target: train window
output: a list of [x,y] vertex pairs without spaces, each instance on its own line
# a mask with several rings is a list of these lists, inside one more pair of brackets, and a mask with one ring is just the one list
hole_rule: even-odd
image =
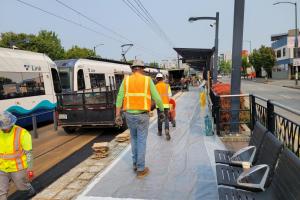
[[73,72],[71,68],[67,68],[59,67],[61,68],[57,68],[59,69],[59,73],[61,88],[64,90],[71,90],[72,86],[72,79],[73,73],[71,72]]
[[32,96],[45,95],[45,91],[43,78],[42,73],[38,73],[26,72],[23,73],[19,72],[1,72],[0,79],[0,99],[7,99],[25,97]]
[[124,75],[122,74],[115,74],[116,85],[117,89],[119,88],[124,78]]
[[78,90],[84,90],[85,88],[84,76],[83,69],[79,69],[81,70],[78,70],[77,75],[77,80]]
[[58,74],[57,70],[53,68],[51,68],[51,72],[53,81],[54,89],[55,93],[61,93],[62,90],[61,87]]
[[105,87],[106,83],[105,79],[105,75],[104,74],[100,74],[92,73],[94,74],[90,74],[90,78],[91,86],[92,89],[98,88]]

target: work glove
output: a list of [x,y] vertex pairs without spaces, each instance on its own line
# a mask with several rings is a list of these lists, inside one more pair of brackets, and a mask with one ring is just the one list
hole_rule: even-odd
[[121,116],[116,116],[115,121],[116,126],[120,128],[120,126],[121,128],[123,124],[123,120]]
[[27,177],[30,182],[33,180],[34,176],[34,172],[31,170],[27,170]]
[[165,120],[165,116],[164,112],[160,112],[158,118],[159,116],[159,121],[162,122]]

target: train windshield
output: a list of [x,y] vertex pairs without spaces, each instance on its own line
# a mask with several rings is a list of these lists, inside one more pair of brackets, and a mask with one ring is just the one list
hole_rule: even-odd
[[72,91],[73,87],[73,79],[72,81],[73,73],[73,68],[65,67],[59,67],[59,73],[61,84],[61,88],[65,91]]

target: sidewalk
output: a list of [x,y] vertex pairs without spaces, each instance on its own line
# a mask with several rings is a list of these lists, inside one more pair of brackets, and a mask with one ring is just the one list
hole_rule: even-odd
[[[160,137],[156,135],[157,131],[157,124],[155,119],[150,125],[147,146],[146,164],[150,169],[150,175],[142,179],[137,179],[135,174],[132,169],[131,152],[130,145],[122,147],[118,145],[116,146],[118,150],[113,152],[114,156],[108,160],[104,166],[100,161],[94,161],[90,159],[84,161],[86,164],[95,167],[87,168],[82,165],[71,170],[72,173],[64,176],[60,179],[69,180],[68,185],[58,181],[38,195],[34,199],[38,200],[53,199],[72,199],[77,196],[77,200],[96,199],[118,199],[122,198],[143,199],[206,199],[210,200],[218,199],[218,193],[215,172],[214,149],[224,149],[224,146],[216,136],[204,136],[204,118],[208,109],[201,110],[199,103],[199,89],[192,89],[192,91],[183,93],[177,101],[177,127],[170,130],[172,138],[171,141],[166,141],[164,136]],[[85,186],[92,177],[94,177],[87,187]],[[60,188],[60,191],[55,191],[55,189]],[[98,171],[97,175],[94,174]]]
[[289,80],[273,79],[268,79],[267,82],[265,78],[256,78],[254,79],[241,79],[243,80],[254,81],[254,82],[267,84],[279,86],[284,87],[295,89],[300,89],[300,80],[298,81],[298,85],[295,85],[295,80]]

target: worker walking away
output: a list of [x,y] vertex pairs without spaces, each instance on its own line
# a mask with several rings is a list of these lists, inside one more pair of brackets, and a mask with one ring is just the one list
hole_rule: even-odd
[[15,125],[17,118],[9,112],[5,111],[0,113],[0,200],[6,200],[8,192],[10,179],[12,180],[18,190],[22,191],[24,199],[28,199],[35,195],[35,191],[30,182],[33,177],[33,173],[32,169],[33,165],[32,144],[31,136],[29,132],[23,128]]
[[[170,98],[172,95],[171,90],[169,84],[165,83],[164,80],[163,75],[162,73],[158,73],[156,76],[156,82],[157,80],[156,88],[163,102],[164,111],[165,118],[164,123],[165,121],[165,131],[166,139],[169,140],[171,139],[169,129],[169,114],[170,106],[169,102]],[[162,123],[163,123],[158,117],[158,136],[162,136]],[[158,116],[159,116],[161,112],[158,108],[157,110]]]
[[[151,100],[153,98],[158,107],[162,112],[164,109],[163,104],[159,94],[156,89],[155,85],[149,76],[143,75],[143,71],[145,67],[143,61],[135,60],[131,67],[133,74],[124,78],[119,90],[116,103],[116,125],[121,126],[123,122],[121,114],[121,106],[124,112],[125,118],[128,126],[130,130],[131,138],[131,143],[133,166],[134,171],[136,171],[138,178],[142,178],[149,174],[149,168],[145,166],[146,143],[147,139],[149,124],[149,113],[151,106]],[[165,116],[164,117],[163,111],[158,117],[163,121]]]

